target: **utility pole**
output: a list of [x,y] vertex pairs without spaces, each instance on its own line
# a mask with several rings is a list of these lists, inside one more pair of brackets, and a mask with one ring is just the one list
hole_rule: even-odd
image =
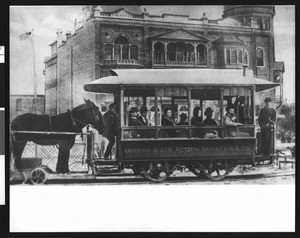
[[34,78],[34,111],[36,115],[37,113],[37,78],[36,71],[35,58],[35,54],[34,39],[33,30],[32,28],[31,37],[31,41],[33,53],[33,62]]

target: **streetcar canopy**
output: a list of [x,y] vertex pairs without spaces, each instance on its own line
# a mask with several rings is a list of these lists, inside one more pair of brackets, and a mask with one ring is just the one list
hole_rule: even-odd
[[200,86],[214,86],[218,87],[223,86],[255,86],[256,92],[280,86],[280,84],[274,83],[267,80],[257,78],[253,76],[253,72],[250,70],[246,70],[246,75],[244,76],[242,70],[226,69],[132,69],[120,70],[116,70],[110,70],[112,76],[104,77],[88,83],[84,85],[84,90],[89,92],[104,93],[112,93],[119,89],[120,85],[127,86]]

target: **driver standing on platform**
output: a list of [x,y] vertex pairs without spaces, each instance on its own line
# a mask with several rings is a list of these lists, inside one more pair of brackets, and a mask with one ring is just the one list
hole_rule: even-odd
[[115,103],[111,103],[109,106],[109,110],[103,115],[103,119],[105,127],[106,128],[105,131],[102,136],[103,138],[104,150],[104,160],[109,160],[109,155],[111,155],[111,151],[115,143],[115,137],[117,134],[117,118],[116,109],[117,105]]
[[262,154],[264,155],[268,155],[272,153],[271,148],[272,128],[274,128],[274,124],[276,121],[276,110],[270,106],[271,101],[272,101],[271,97],[267,97],[264,101],[266,105],[265,106],[265,107],[261,109],[259,114],[258,121],[259,125],[261,129],[262,149]]

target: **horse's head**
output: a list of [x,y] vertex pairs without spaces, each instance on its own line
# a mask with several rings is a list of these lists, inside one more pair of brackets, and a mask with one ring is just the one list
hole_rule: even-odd
[[85,100],[85,104],[83,104],[73,109],[72,112],[74,113],[79,112],[77,113],[80,118],[79,120],[87,125],[88,124],[92,126],[94,128],[101,134],[105,131],[105,128],[102,115],[100,111],[99,112],[99,107],[96,106],[92,101],[84,99]]

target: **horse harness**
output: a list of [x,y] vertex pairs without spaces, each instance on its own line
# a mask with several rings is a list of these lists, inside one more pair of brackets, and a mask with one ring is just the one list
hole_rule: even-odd
[[[83,124],[84,126],[88,126],[88,124],[74,117],[72,111],[74,110],[70,111],[72,110],[67,110],[67,111],[70,115],[71,120],[72,124],[72,127],[76,129],[76,131],[81,131],[78,126],[76,122],[76,121]],[[54,131],[52,127],[52,118],[51,120],[52,115],[49,115],[48,120],[49,118],[49,126],[50,131]],[[101,112],[98,109],[96,112],[93,110],[92,110],[93,114],[93,118],[95,122],[96,120],[96,115]],[[93,107],[90,107],[86,108],[83,109],[93,109],[91,108]]]

